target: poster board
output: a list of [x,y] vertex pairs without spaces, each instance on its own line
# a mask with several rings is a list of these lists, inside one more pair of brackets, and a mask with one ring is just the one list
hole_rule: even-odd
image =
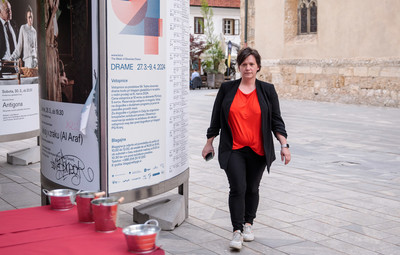
[[64,187],[79,190],[100,190],[100,139],[99,135],[98,86],[99,61],[98,51],[98,1],[94,0],[86,1],[76,1],[68,0],[62,1],[40,0],[40,33],[39,38],[40,60],[40,81],[41,89],[40,98],[41,152],[41,177],[42,186],[48,189]]
[[[42,186],[49,189],[63,187],[90,190],[104,190],[108,195],[125,196],[125,202],[134,201],[163,193],[177,187],[180,194],[184,195],[187,206],[189,169],[188,154],[188,116],[187,112],[189,87],[189,1],[170,0],[166,1],[153,0],[143,1],[66,1],[78,5],[71,9],[76,13],[70,13],[61,6],[62,14],[57,21],[65,27],[71,27],[70,35],[74,39],[64,40],[72,45],[59,45],[59,57],[64,64],[65,72],[56,72],[73,82],[57,88],[51,87],[58,78],[47,76],[54,72],[47,58],[52,56],[51,47],[46,42],[52,39],[53,32],[48,32],[49,25],[44,22],[53,19],[47,11],[51,10],[48,0],[41,0],[42,18],[42,36],[38,47],[46,54],[42,57],[46,63],[41,72],[41,109],[42,155]],[[81,43],[85,40],[75,38],[77,29],[86,27],[81,24],[90,24],[90,30],[78,33],[91,36],[86,41],[91,42],[90,46]],[[61,19],[62,15],[73,17],[88,17],[86,21]],[[83,117],[87,118],[85,135],[82,130]],[[68,34],[66,30],[59,30],[59,36]],[[78,51],[76,44],[85,48]],[[69,56],[80,52],[84,55],[77,55]],[[83,72],[86,79],[80,79]],[[70,59],[80,59],[79,63]],[[57,70],[63,69],[61,64]]]
[[36,32],[37,28],[36,9],[36,0],[20,0],[17,5],[15,2],[4,3],[11,11],[13,15],[6,15],[10,33],[3,33],[6,29],[2,23],[0,25],[0,60],[0,100],[0,142],[19,140],[39,136],[39,81],[37,69],[37,37]]
[[170,0],[126,1],[107,0],[106,10],[107,44],[107,113],[107,185],[109,193],[122,192],[152,186],[182,174],[189,167],[188,156],[188,117],[187,113],[189,86],[189,1]]

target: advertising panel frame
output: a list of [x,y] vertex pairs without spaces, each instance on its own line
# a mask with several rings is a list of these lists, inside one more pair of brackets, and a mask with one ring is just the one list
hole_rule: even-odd
[[165,193],[176,188],[178,189],[178,193],[184,197],[185,205],[185,216],[188,217],[188,204],[189,182],[189,167],[188,167],[178,175],[155,184],[128,190],[110,193],[109,180],[109,168],[108,148],[109,150],[108,138],[109,134],[108,129],[108,122],[109,124],[108,113],[109,108],[108,101],[108,66],[107,29],[107,8],[106,1],[100,1],[99,6],[99,52],[100,66],[99,70],[100,86],[100,98],[100,130],[101,138],[100,165],[102,170],[101,173],[101,188],[109,195],[120,197],[123,196],[126,202],[132,202],[148,198]]
[[[110,171],[109,167],[110,163],[109,154],[110,147],[109,140],[109,132],[108,128],[109,124],[108,113],[110,106],[108,100],[108,81],[109,77],[108,68],[109,64],[108,59],[107,28],[107,10],[107,5],[106,1],[97,1],[98,15],[97,25],[98,31],[98,85],[96,92],[98,92],[97,98],[98,116],[99,152],[99,160],[100,190],[105,191],[108,196],[125,197],[124,203],[132,202],[162,194],[172,190],[176,188],[178,193],[183,196],[185,204],[185,216],[188,217],[188,204],[189,182],[189,167],[188,162],[184,170],[175,175],[166,175],[166,179],[157,183],[121,191],[116,192],[112,192],[109,185],[110,179]],[[50,189],[65,188],[71,188],[56,183],[48,179],[41,173],[42,188]],[[42,195],[42,204],[48,203],[45,196]],[[162,129],[162,136],[167,136],[167,131]],[[180,82],[183,89],[186,79]],[[184,1],[188,6],[189,7],[188,1]],[[187,139],[187,134],[185,134],[185,139]],[[181,146],[186,149],[188,147]]]
[[[39,55],[42,64],[39,70],[41,91],[40,95],[41,115],[41,184],[42,188],[49,190],[53,189],[66,188],[78,190],[100,190],[100,143],[98,97],[99,92],[98,77],[99,70],[98,41],[98,0],[75,1],[74,4],[78,4],[78,8],[70,8],[69,4],[73,0],[52,6],[47,0],[37,0],[38,5],[39,29],[38,37]],[[42,193],[42,204],[48,204],[48,198]],[[69,40],[63,40],[59,38],[66,38]]]

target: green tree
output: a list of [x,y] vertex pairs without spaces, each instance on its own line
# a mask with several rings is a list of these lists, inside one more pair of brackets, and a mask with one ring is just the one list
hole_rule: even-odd
[[225,57],[224,51],[221,48],[220,42],[218,38],[214,33],[214,24],[212,19],[213,17],[213,10],[208,4],[208,0],[201,0],[201,13],[204,19],[204,24],[202,24],[205,33],[206,39],[206,48],[205,55],[203,63],[204,70],[208,73],[218,73],[218,69],[221,62]]

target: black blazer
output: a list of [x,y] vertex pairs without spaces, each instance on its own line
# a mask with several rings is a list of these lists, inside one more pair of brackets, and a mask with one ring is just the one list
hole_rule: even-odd
[[[5,29],[1,21],[0,24],[0,59],[3,58],[3,57],[5,53],[7,48],[6,47],[6,42],[5,35],[4,33]],[[15,36],[18,37],[18,32],[16,28],[15,24],[11,19],[10,23],[14,32]],[[17,42],[15,40],[14,44],[16,48],[17,46]],[[9,53],[12,54],[13,52]]]
[[[214,103],[210,125],[207,131],[207,138],[215,137],[221,132],[219,148],[218,149],[218,158],[221,169],[226,169],[227,167],[233,144],[233,139],[231,130],[228,121],[230,108],[241,81],[241,79],[222,83]],[[272,134],[277,132],[287,138],[287,135],[284,122],[281,116],[279,104],[278,96],[273,85],[256,79],[256,90],[261,110],[261,124],[263,139],[263,143],[268,172],[273,161],[276,159]]]

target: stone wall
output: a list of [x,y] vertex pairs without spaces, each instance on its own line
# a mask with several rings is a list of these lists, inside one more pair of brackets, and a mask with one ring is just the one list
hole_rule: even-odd
[[[258,50],[263,60],[259,78],[275,84],[280,97],[298,99],[394,107],[400,107],[400,32],[398,28],[400,0],[386,0],[378,3],[374,0],[354,0],[350,1],[318,0],[318,32],[311,34],[298,34],[298,8],[299,0],[276,0],[272,1],[258,0],[248,0],[248,22],[247,45]],[[244,29],[244,8],[246,0],[241,0],[241,10],[242,26],[241,35],[243,47]]]
[[284,60],[263,60],[261,70],[258,75],[260,79],[274,84],[278,93],[281,98],[296,99],[303,99],[321,101],[381,106],[396,107],[400,107],[400,59],[341,59],[319,60]]

